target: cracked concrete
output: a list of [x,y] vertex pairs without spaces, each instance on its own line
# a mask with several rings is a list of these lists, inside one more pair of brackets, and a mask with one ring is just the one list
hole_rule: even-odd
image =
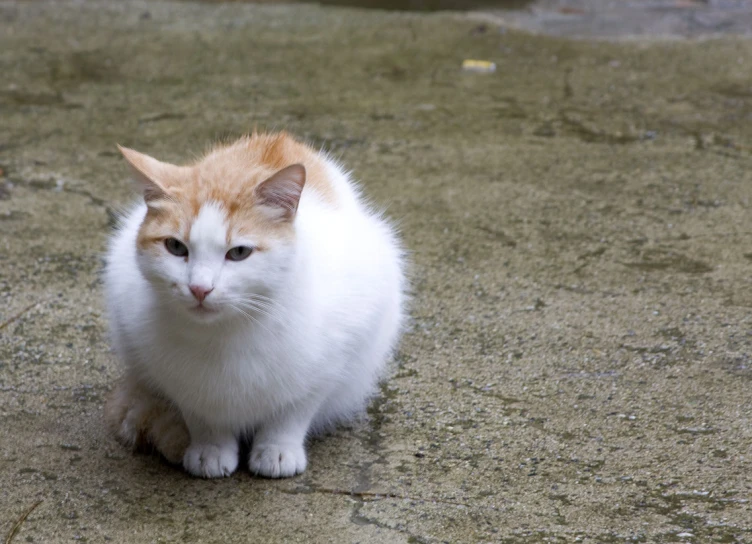
[[[542,542],[743,542],[752,539],[750,503],[750,326],[752,85],[749,76],[752,42],[736,37],[696,41],[606,43],[533,35],[497,25],[499,19],[448,13],[400,13],[307,5],[209,4],[123,1],[0,2],[0,535],[16,542]],[[99,271],[113,212],[133,198],[116,141],[176,162],[201,151],[214,139],[241,134],[255,127],[288,129],[335,152],[356,174],[371,197],[400,223],[412,260],[412,320],[390,378],[364,420],[311,443],[308,472],[282,482],[254,478],[244,471],[222,481],[195,480],[152,456],[127,453],[104,432],[102,400],[119,371],[107,346]],[[458,69],[465,57],[494,60],[495,74],[466,74]]]

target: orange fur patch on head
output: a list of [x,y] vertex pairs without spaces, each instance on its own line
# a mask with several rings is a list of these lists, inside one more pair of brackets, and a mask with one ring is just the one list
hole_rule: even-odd
[[189,238],[191,224],[205,203],[213,202],[218,204],[227,212],[229,245],[231,235],[250,234],[262,240],[290,240],[294,232],[291,221],[273,221],[261,209],[257,187],[281,170],[296,164],[302,165],[305,170],[304,192],[314,191],[322,201],[337,207],[337,195],[328,177],[326,163],[319,153],[282,132],[273,134],[254,134],[227,145],[218,146],[191,166],[176,166],[161,162],[131,150],[121,149],[144,188],[148,211],[139,233],[137,244],[141,250],[155,249],[165,238],[174,236],[185,242]]
[[177,201],[164,200],[159,203],[159,207],[148,207],[146,216],[137,236],[137,246],[144,251],[154,248],[155,244],[160,244],[167,238],[176,237],[182,241],[187,241],[190,233],[190,226],[195,218],[195,214]]
[[243,195],[280,170],[294,164],[302,164],[307,171],[306,189],[316,192],[322,200],[336,207],[337,201],[336,194],[327,175],[325,162],[319,154],[308,146],[297,141],[286,133],[282,132],[273,134],[255,134],[240,139],[232,144],[215,148],[194,166],[199,172],[201,183],[209,183],[212,187],[212,195],[220,202],[229,197]]

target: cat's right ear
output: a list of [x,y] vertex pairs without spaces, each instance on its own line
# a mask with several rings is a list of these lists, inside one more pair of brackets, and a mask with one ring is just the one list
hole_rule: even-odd
[[137,181],[144,195],[144,200],[148,203],[152,201],[164,198],[168,195],[168,189],[165,184],[164,180],[169,178],[169,170],[177,167],[160,161],[137,151],[117,145],[119,150],[130,166],[133,178]]

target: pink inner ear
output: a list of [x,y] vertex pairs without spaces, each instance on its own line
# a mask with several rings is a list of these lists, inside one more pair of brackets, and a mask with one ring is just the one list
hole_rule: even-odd
[[279,171],[263,182],[256,189],[260,204],[278,210],[282,219],[290,219],[295,215],[306,178],[306,170],[302,164],[294,164]]

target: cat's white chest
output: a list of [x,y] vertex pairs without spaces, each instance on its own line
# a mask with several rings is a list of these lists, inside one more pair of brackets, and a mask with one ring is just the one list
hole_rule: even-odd
[[[256,421],[264,418],[276,406],[288,400],[275,384],[287,374],[284,354],[261,347],[266,338],[256,336],[254,345],[240,335],[228,335],[220,340],[204,341],[199,337],[192,339],[183,335],[167,335],[159,339],[158,359],[144,363],[144,369],[160,389],[185,412],[193,413],[212,426],[241,429],[253,426]],[[276,397],[270,394],[276,390]]]

